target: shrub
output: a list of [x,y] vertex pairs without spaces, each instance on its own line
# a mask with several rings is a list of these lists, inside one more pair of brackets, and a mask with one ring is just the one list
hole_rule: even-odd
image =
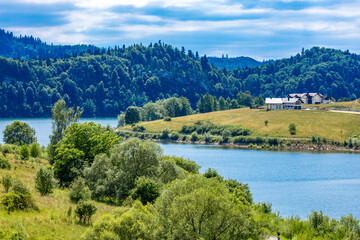
[[3,226],[0,230],[0,239],[7,240],[24,240],[28,239],[27,235],[25,233],[17,231],[18,230],[10,229],[12,228],[7,229],[4,227]]
[[15,210],[21,210],[33,207],[35,207],[33,201],[31,194],[28,188],[19,180],[15,180],[13,183],[12,190],[14,192],[10,192],[3,195],[1,199],[1,203],[5,206],[8,212],[9,213]]
[[2,152],[5,154],[9,154],[7,153],[14,154],[19,152],[19,146],[11,144],[4,144],[2,147]]
[[179,133],[175,132],[172,132],[170,135],[170,139],[175,141],[179,139],[180,136]]
[[141,125],[136,125],[132,127],[132,130],[136,132],[145,132],[146,131],[146,127]]
[[22,160],[28,160],[30,156],[30,152],[28,146],[26,145],[22,145],[24,146],[21,146],[19,153]]
[[42,152],[41,148],[39,144],[40,143],[32,143],[30,147],[30,156],[34,158],[40,157]]
[[34,129],[30,127],[27,123],[15,120],[15,121],[10,124],[6,126],[5,130],[3,132],[4,137],[3,138],[5,143],[21,145],[32,144],[30,143],[36,142],[35,131]]
[[265,126],[267,126],[269,122],[268,120],[265,120],[264,123]]
[[167,116],[168,117],[164,117],[164,121],[171,121],[171,117]]
[[9,169],[10,171],[11,167],[11,166],[9,162],[6,158],[0,156],[0,169]]
[[5,176],[4,174],[1,180],[1,182],[5,189],[6,194],[7,193],[12,185],[12,175],[10,173],[6,173]]
[[222,132],[222,137],[224,142],[228,142],[229,138],[231,135],[231,134],[230,130],[226,129]]
[[55,182],[53,177],[53,173],[51,169],[46,169],[42,167],[40,167],[40,169],[36,172],[35,179],[35,187],[41,194],[43,196],[53,192],[53,190],[55,187]]
[[193,141],[198,141],[198,136],[196,132],[193,132],[191,135],[190,140]]
[[75,213],[77,217],[78,217],[80,222],[87,223],[89,224],[91,220],[91,217],[96,213],[97,209],[95,205],[93,203],[89,202],[80,201],[77,205],[75,209]]
[[289,126],[289,131],[291,135],[295,135],[296,133],[296,125],[294,123],[290,123]]
[[70,187],[70,191],[69,196],[71,201],[75,203],[77,203],[82,200],[83,201],[90,199],[91,195],[91,193],[88,187],[85,183],[85,181],[83,178],[79,178],[75,180],[74,181]]
[[169,137],[169,131],[166,127],[165,129],[163,129],[160,137],[162,138],[160,139],[168,139]]
[[160,188],[159,184],[152,180],[145,177],[141,177],[136,180],[136,185],[134,189],[132,191],[131,195],[133,199],[139,199],[142,203],[144,205],[148,203],[153,203],[160,194],[161,189]]
[[205,133],[204,136],[204,140],[207,144],[208,143],[211,141],[212,135],[208,133]]

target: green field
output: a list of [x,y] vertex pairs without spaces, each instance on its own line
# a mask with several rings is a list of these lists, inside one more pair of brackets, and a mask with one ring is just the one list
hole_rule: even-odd
[[[179,131],[183,125],[190,125],[198,121],[209,121],[216,124],[225,125],[234,125],[253,130],[253,136],[285,137],[286,138],[310,138],[313,136],[319,136],[335,140],[344,140],[358,135],[360,131],[360,115],[339,113],[326,111],[315,110],[311,111],[307,110],[278,110],[266,111],[262,109],[253,109],[243,108],[238,109],[199,114],[175,118],[168,122],[160,120],[149,122],[143,122],[138,124],[145,126],[147,132],[161,132],[163,128],[167,128],[171,131]],[[290,135],[288,129],[289,123],[295,123],[297,130],[296,135]],[[122,127],[123,130],[131,130],[131,126]],[[268,126],[265,126],[264,121],[268,120]]]
[[[79,239],[89,226],[89,225],[79,223],[75,220],[73,212],[69,219],[67,216],[67,212],[70,206],[72,206],[72,210],[74,211],[76,205],[70,202],[68,195],[68,190],[56,189],[53,194],[46,196],[42,196],[34,189],[34,178],[36,170],[40,167],[41,164],[45,165],[47,161],[43,159],[41,163],[26,161],[15,160],[13,155],[9,155],[8,158],[12,166],[12,170],[8,170],[0,169],[0,178],[7,172],[11,172],[13,176],[15,176],[25,183],[29,187],[36,203],[40,211],[31,210],[25,211],[16,211],[9,214],[7,212],[4,208],[4,206],[0,206],[0,229],[13,229],[27,234],[30,239]],[[106,213],[112,212],[112,210],[116,207],[97,202],[94,202],[98,209],[93,218],[93,222]],[[0,185],[0,198],[4,193],[4,189],[2,185]]]
[[312,108],[320,110],[338,109],[351,110],[360,110],[360,101],[358,98],[358,100],[347,102],[337,102],[330,104],[321,104],[303,105],[303,109],[308,108]]

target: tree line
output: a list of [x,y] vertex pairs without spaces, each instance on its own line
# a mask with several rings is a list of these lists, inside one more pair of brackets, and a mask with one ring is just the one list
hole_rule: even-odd
[[[180,49],[159,41],[146,46],[139,44],[127,46],[108,48],[92,48],[81,50],[74,50],[72,54],[59,56],[50,53],[45,57],[36,57],[25,60],[0,57],[0,117],[50,117],[52,108],[55,102],[62,98],[72,106],[80,106],[84,117],[114,117],[131,105],[141,107],[147,103],[173,97],[184,97],[188,99],[191,107],[195,109],[200,98],[207,93],[218,98],[235,99],[239,93],[249,92],[256,97],[282,97],[293,92],[319,92],[337,99],[342,98],[355,99],[359,97],[360,85],[360,56],[349,52],[324,48],[314,47],[289,58],[269,62],[260,66],[250,68],[231,70],[217,68],[209,62],[208,58],[190,50],[186,51],[184,47]],[[32,38],[23,38],[21,42],[33,42]]]

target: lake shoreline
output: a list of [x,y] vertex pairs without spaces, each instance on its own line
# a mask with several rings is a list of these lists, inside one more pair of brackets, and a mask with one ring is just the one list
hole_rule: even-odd
[[204,141],[192,141],[188,140],[184,141],[182,140],[160,139],[145,139],[145,140],[159,143],[180,144],[204,145],[210,145],[226,147],[233,148],[241,149],[262,150],[292,152],[308,152],[331,153],[351,153],[360,154],[360,149],[351,149],[341,146],[337,146],[329,144],[315,144],[293,143],[289,144],[291,145],[282,144],[279,146],[270,146],[265,148],[260,145],[247,144],[225,143],[208,143]]

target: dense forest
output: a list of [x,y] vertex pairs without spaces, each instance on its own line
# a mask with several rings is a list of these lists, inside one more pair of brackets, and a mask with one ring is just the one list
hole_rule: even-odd
[[222,56],[221,58],[217,57],[208,57],[208,60],[210,64],[214,64],[214,66],[223,69],[232,70],[241,69],[259,66],[264,64],[268,62],[267,61],[261,62],[249,57],[242,57],[244,56],[239,57],[235,57],[231,58]]
[[31,37],[14,37],[10,34],[3,32],[1,38],[3,42],[4,36],[12,36],[9,40],[18,52],[20,58],[10,58],[0,57],[0,117],[34,117],[51,116],[51,109],[57,100],[63,99],[72,106],[80,106],[84,111],[83,116],[114,117],[129,106],[142,106],[148,102],[173,97],[186,97],[194,110],[200,97],[208,93],[214,96],[234,99],[241,92],[249,91],[252,96],[273,97],[280,97],[292,92],[319,92],[337,98],[347,97],[353,99],[358,98],[360,94],[360,56],[345,51],[315,47],[288,58],[270,62],[261,66],[234,70],[229,70],[218,68],[211,64],[206,56],[200,57],[198,53],[190,50],[186,51],[184,47],[180,49],[164,43],[160,41],[149,46],[135,45],[102,49],[94,47],[87,48],[82,51],[75,46],[73,52],[60,55],[52,54],[50,50],[45,57],[29,55],[29,60],[23,60],[26,49],[30,49],[28,42],[35,42],[34,54],[43,48],[53,49],[39,40]]

